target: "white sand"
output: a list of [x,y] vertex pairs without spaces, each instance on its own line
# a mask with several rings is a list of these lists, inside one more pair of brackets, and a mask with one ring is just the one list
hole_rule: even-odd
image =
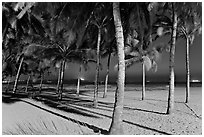
[[[143,101],[140,100],[141,94],[140,88],[128,87],[125,92],[124,113],[124,133],[128,135],[134,135],[138,134],[143,135],[165,134],[194,135],[202,135],[202,92],[201,88],[195,87],[191,87],[191,97],[190,101],[187,105],[183,103],[185,96],[185,88],[175,88],[175,109],[173,114],[169,115],[165,115],[167,103],[167,98],[168,90],[155,89],[146,91],[146,99]],[[77,98],[73,94],[66,97],[72,97],[72,100],[68,99],[60,103],[64,105],[59,105],[59,108],[64,108],[66,111],[56,109],[49,106],[43,103],[29,99],[22,99],[27,102],[18,101],[14,103],[9,104],[3,103],[2,108],[2,123],[3,121],[2,131],[14,130],[16,123],[30,123],[33,125],[39,124],[42,119],[46,121],[53,134],[98,134],[93,132],[93,129],[97,127],[101,129],[108,130],[110,126],[113,107],[114,99],[114,92],[115,87],[109,88],[109,90],[107,98],[102,98],[102,90],[100,90],[99,95],[99,104],[98,108],[94,108],[90,107],[92,102],[82,101],[77,101]],[[82,90],[86,90],[90,92],[82,92],[84,94],[79,96],[81,99],[92,100],[93,96],[93,92],[89,91],[89,87],[87,87]],[[56,123],[57,129],[53,129],[52,122]],[[60,114],[60,116],[56,116],[55,113]],[[66,119],[61,117],[61,115],[66,117]],[[73,113],[73,110],[76,110],[76,113]],[[79,124],[75,123],[77,122],[82,122]],[[44,108],[40,109],[39,107]],[[54,114],[49,113],[53,112]],[[45,111],[48,110],[49,112]]]

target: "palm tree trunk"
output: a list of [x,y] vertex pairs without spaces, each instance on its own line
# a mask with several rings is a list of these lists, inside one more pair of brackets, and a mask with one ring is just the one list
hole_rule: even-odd
[[124,93],[125,76],[125,72],[124,47],[124,43],[123,30],[121,20],[119,5],[119,2],[114,2],[113,5],[113,13],[115,28],[116,32],[116,36],[118,53],[118,74],[117,89],[115,95],[115,100],[113,113],[111,125],[109,131],[110,134],[123,134],[123,128],[122,124],[123,120],[123,111]]
[[60,89],[58,97],[59,100],[63,99],[62,98],[63,86],[64,74],[66,61],[67,60],[63,59],[62,64],[62,68],[60,82]]
[[172,34],[172,43],[170,49],[170,64],[169,69],[170,81],[169,90],[168,101],[167,114],[171,114],[174,108],[174,87],[175,89],[174,80],[175,82],[174,66],[175,62],[174,64],[175,50],[176,39],[177,27],[177,23],[178,23],[177,19],[177,15],[174,10],[174,3],[172,3],[173,19]]
[[187,81],[186,86],[186,94],[185,103],[188,103],[190,99],[190,75],[189,60],[189,39],[187,36],[186,41],[186,83]]
[[142,74],[142,82],[143,80],[142,84],[143,82],[142,89],[142,100],[146,99],[145,98],[145,66],[143,61],[142,66],[142,72],[143,76]]
[[111,56],[111,52],[109,51],[108,61],[107,66],[107,71],[105,81],[105,85],[103,97],[104,98],[108,97],[107,96],[107,90],[108,82],[109,74],[110,62]]
[[100,49],[101,35],[101,29],[99,26],[98,30],[98,34],[97,49],[97,63],[96,70],[95,79],[95,83],[94,98],[93,103],[94,107],[97,107],[98,103],[98,86],[99,74],[100,60]]
[[57,89],[56,93],[59,94],[60,86],[60,81],[62,68],[62,63],[61,61],[60,65],[58,77],[57,88]]
[[27,94],[28,90],[28,87],[31,76],[30,74],[29,77],[28,76],[26,87],[25,91]]
[[80,65],[78,77],[77,88],[77,94],[76,92],[77,96],[79,96],[80,88],[80,81],[81,69],[81,65]]
[[18,84],[18,79],[19,81],[21,67],[23,63],[24,57],[22,57],[20,63],[17,73],[14,85],[13,92],[14,93],[16,93],[17,86]]
[[40,94],[42,90],[43,78],[44,80],[44,76],[41,72],[41,80],[40,83],[39,92]]

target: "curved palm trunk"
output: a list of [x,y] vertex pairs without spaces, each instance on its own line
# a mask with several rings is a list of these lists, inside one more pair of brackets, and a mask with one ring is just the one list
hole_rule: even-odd
[[124,50],[124,43],[123,30],[121,20],[119,5],[119,2],[114,2],[113,5],[113,13],[115,28],[116,32],[116,36],[118,53],[118,74],[117,89],[115,95],[115,100],[113,113],[111,125],[109,131],[110,134],[123,134],[123,128],[122,124],[123,120],[123,111],[124,93],[125,75],[125,64],[124,55],[125,57]]
[[145,98],[145,66],[143,62],[142,64],[142,75],[143,73],[142,78],[142,84],[143,82],[142,89],[142,100],[146,99]]
[[58,77],[57,88],[56,92],[58,95],[60,88],[60,82],[62,69],[62,63],[61,61],[60,65]]
[[174,66],[175,62],[174,64],[175,48],[176,41],[177,25],[177,15],[174,10],[174,6],[172,2],[173,18],[172,34],[171,38],[172,36],[172,43],[170,49],[170,64],[169,69],[170,81],[169,90],[168,101],[167,114],[171,114],[173,109],[174,109],[174,87],[175,89],[174,80],[175,82]]
[[63,85],[64,76],[65,66],[66,61],[67,60],[63,59],[62,64],[62,68],[60,82],[60,88],[58,96],[58,99],[61,100],[62,99]]
[[105,85],[103,97],[104,98],[108,97],[107,96],[107,88],[108,84],[109,72],[110,64],[111,52],[109,52],[108,60],[107,67],[107,71],[105,81]]
[[190,75],[189,60],[189,39],[187,36],[186,41],[186,92],[185,103],[188,103],[190,99]]
[[31,76],[30,74],[27,80],[25,92],[27,93],[28,91],[28,87]]
[[14,85],[13,92],[14,93],[16,93],[17,86],[18,84],[18,79],[19,81],[21,67],[24,59],[24,57],[22,57],[20,63],[17,73]]
[[41,80],[40,82],[39,93],[43,92],[42,91],[42,87],[44,76],[41,72]]
[[77,86],[77,94],[76,92],[77,96],[79,96],[80,88],[80,81],[81,69],[81,65],[80,65],[78,77]]
[[101,35],[101,28],[98,28],[98,34],[97,49],[97,63],[96,70],[95,79],[95,83],[94,98],[93,103],[94,107],[97,107],[98,103],[98,86],[99,74],[100,60],[100,49]]

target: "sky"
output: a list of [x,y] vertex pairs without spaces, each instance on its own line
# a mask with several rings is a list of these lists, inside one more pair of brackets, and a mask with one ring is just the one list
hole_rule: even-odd
[[[193,79],[202,80],[202,35],[201,35],[197,37],[196,37],[193,44],[191,45],[190,50],[190,71],[191,77],[189,78]],[[146,80],[152,82],[150,81],[157,82],[168,82],[169,80],[169,54],[168,52],[164,52],[158,62],[158,68],[157,72],[149,71],[146,74]],[[185,39],[178,39],[176,43],[175,67],[175,81],[178,82],[185,82],[185,47]],[[126,82],[141,82],[142,80],[142,65],[140,64],[136,64],[131,67],[127,69],[126,70]],[[65,73],[65,77],[64,77],[66,80],[77,79],[79,70],[79,65],[75,63],[70,63],[66,68]],[[81,77],[86,80],[94,82],[95,78],[95,74],[96,66],[95,64],[89,64],[89,70],[87,71],[82,70]],[[117,63],[117,56],[112,56],[111,60],[109,81],[110,80],[112,82],[116,82],[117,78],[117,72],[114,68],[114,67]],[[107,58],[105,58],[101,60],[101,62],[103,64],[103,68],[100,72],[100,77],[99,81],[104,81],[107,67],[106,68],[107,62]],[[46,78],[48,79],[57,79],[57,73],[55,73],[48,77]],[[154,43],[156,44],[164,42],[170,39],[168,38],[158,39],[158,43]]]

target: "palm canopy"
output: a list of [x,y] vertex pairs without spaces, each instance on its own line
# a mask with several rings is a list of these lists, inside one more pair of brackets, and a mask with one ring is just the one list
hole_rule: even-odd
[[125,9],[122,13],[127,16],[123,17],[127,20],[124,25],[126,26],[126,30],[125,51],[126,56],[125,57],[126,67],[129,67],[136,63],[144,63],[148,71],[151,67],[152,68],[156,71],[157,67],[156,62],[160,57],[161,53],[163,50],[163,45],[161,45],[153,46],[153,43],[155,40],[152,35],[155,33],[154,30],[153,25],[156,21],[157,17],[155,20],[156,13],[152,11],[150,7],[152,3],[134,3],[136,4],[129,9]]
[[[196,32],[201,33],[202,17],[202,8],[201,3],[197,2],[179,2],[175,4],[175,10],[178,16],[178,24],[177,39],[182,37],[186,35],[185,34],[185,33],[192,36],[190,37],[195,37],[192,35]],[[157,3],[155,4],[157,15],[157,20],[158,21],[154,22],[153,27],[155,33],[158,33],[159,28],[160,30],[160,35],[158,35],[154,38],[156,39],[161,36],[168,35],[172,34],[171,33],[172,20],[171,17],[171,4],[167,2],[165,3]],[[161,7],[165,7],[166,8],[161,8]]]

